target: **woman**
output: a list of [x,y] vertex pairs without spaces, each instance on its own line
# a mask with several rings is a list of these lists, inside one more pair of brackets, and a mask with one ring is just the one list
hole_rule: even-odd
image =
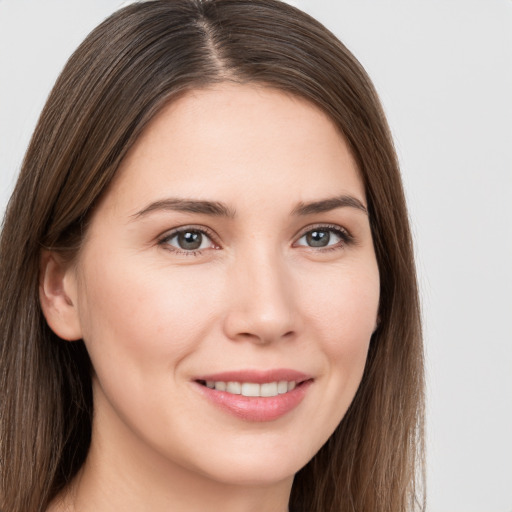
[[123,510],[404,511],[423,506],[417,474],[421,474],[423,385],[421,335],[412,248],[400,176],[387,125],[370,80],[349,51],[321,25],[291,6],[272,0],[159,0],[129,6],[110,17],[88,36],[69,61],[48,100],[33,137],[3,225],[0,259],[4,301],[1,311],[1,502],[3,511]]

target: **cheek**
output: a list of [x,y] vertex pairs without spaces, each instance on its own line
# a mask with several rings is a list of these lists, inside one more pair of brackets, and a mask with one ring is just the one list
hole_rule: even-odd
[[195,351],[205,336],[212,317],[211,300],[207,301],[204,295],[195,292],[204,282],[202,276],[176,272],[170,273],[168,267],[144,265],[135,258],[112,257],[113,264],[106,262],[97,266],[98,257],[91,250],[83,267],[79,290],[80,317],[84,339],[95,373],[94,407],[98,425],[106,431],[125,432],[119,425],[128,425],[140,439],[145,439],[173,452],[172,437],[165,432],[187,414],[179,414],[186,405],[180,399],[180,387],[183,383],[178,374],[181,361]]
[[144,267],[131,260],[124,262],[119,258],[112,259],[117,264],[86,267],[80,299],[80,315],[86,344],[97,372],[97,365],[110,365],[105,370],[139,375],[142,381],[144,373],[151,376],[158,367],[172,366],[196,349],[207,333],[214,317],[214,304],[218,301],[212,300],[212,294],[198,293],[204,282],[199,273],[178,273],[174,270],[172,275],[164,268],[152,268],[147,266],[143,272],[136,270]]
[[171,431],[180,422],[176,418],[187,418],[188,404],[181,399],[186,383],[183,378],[183,361],[196,352],[206,338],[214,317],[211,295],[195,292],[204,282],[200,273],[177,275],[175,268],[171,277],[169,269],[146,265],[144,272],[139,271],[143,266],[132,259],[113,258],[116,264],[93,265],[84,268],[84,286],[81,291],[81,319],[83,323],[84,340],[95,372],[95,408],[99,423],[106,429],[127,425],[142,438],[172,450],[172,439],[162,438],[163,433]]
[[332,411],[326,420],[333,430],[344,415],[354,396],[360,383],[365,367],[370,340],[375,328],[378,311],[380,286],[376,264],[367,266],[364,271],[342,272],[339,278],[326,281],[326,287],[311,286],[305,308],[309,308],[311,327],[318,336],[317,340],[324,359],[324,377],[328,383],[326,397],[327,405],[323,411]]
[[354,286],[347,285],[345,289],[334,295],[333,300],[326,308],[324,322],[329,325],[330,335],[325,337],[324,350],[332,359],[350,367],[353,363],[361,367],[361,360],[364,364],[370,339],[375,327],[377,315],[379,293],[364,292],[359,283],[350,283]]
[[376,325],[379,304],[380,286],[378,270],[376,263],[371,263],[360,268],[344,269],[339,272],[331,272],[330,278],[315,281],[325,283],[321,286],[309,282],[308,292],[305,296],[304,309],[309,311],[309,315],[313,320],[316,330],[322,333],[321,337],[325,351],[334,358],[345,355],[356,354],[361,351],[365,351]]

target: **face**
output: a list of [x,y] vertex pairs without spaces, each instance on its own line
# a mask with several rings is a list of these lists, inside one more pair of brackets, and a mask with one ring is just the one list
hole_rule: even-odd
[[253,484],[289,479],[320,449],[343,417],[359,385],[376,320],[379,298],[379,277],[366,208],[365,191],[347,144],[329,118],[307,101],[264,87],[225,84],[188,93],[168,106],[152,122],[124,160],[114,182],[95,211],[81,251],[71,273],[80,328],[94,367],[95,434],[119,454],[127,453],[222,482]]

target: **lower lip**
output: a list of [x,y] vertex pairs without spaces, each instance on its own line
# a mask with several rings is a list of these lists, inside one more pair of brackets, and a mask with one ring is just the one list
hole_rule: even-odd
[[304,398],[310,385],[312,384],[312,380],[303,382],[291,391],[286,393],[271,397],[249,397],[211,389],[199,383],[195,383],[200,389],[203,395],[221,409],[245,421],[258,422],[266,422],[276,420],[296,408]]

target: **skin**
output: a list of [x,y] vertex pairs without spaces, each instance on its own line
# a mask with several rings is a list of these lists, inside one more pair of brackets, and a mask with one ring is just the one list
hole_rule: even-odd
[[[91,450],[80,475],[49,510],[101,511],[160,511],[285,512],[294,474],[312,458],[342,419],[360,382],[377,316],[379,297],[379,277],[367,213],[365,193],[359,172],[343,137],[325,114],[307,101],[269,88],[246,85],[222,84],[191,92],[170,104],[153,120],[123,162],[114,181],[95,211],[81,252],[71,265],[46,252],[42,260],[41,303],[50,326],[65,340],[84,339],[94,367],[93,386],[95,410]],[[222,410],[203,396],[193,378],[225,370],[287,368],[304,372],[314,379],[298,407],[274,421],[246,421]],[[168,198],[222,202],[229,215],[184,211],[154,203]],[[199,252],[184,250],[173,230],[181,227],[206,231]],[[306,209],[299,213],[301,205],[349,196],[349,204]],[[311,246],[312,232],[316,229],[327,246]]]

